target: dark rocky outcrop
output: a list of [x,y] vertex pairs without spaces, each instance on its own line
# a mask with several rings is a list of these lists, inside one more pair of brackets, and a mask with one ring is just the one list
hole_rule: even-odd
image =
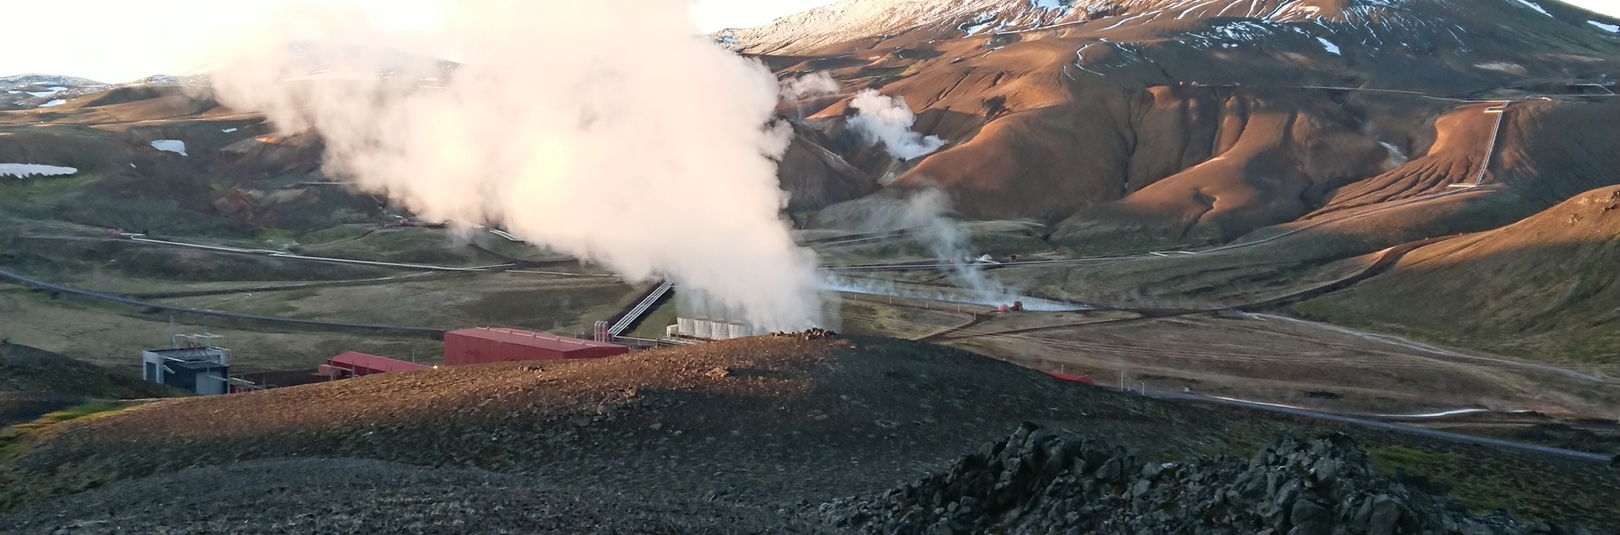
[[1160,463],[1141,460],[1125,449],[1100,442],[1056,435],[1038,426],[1026,423],[1006,440],[985,445],[945,471],[876,496],[848,498],[822,505],[821,512],[838,526],[868,533],[915,534],[989,533],[1210,534],[1337,535],[1588,533],[1584,530],[1520,522],[1504,511],[1487,517],[1472,516],[1456,502],[1374,474],[1369,457],[1348,437],[1339,434],[1309,441],[1287,439],[1260,452],[1247,462],[1229,457],[1181,463]]

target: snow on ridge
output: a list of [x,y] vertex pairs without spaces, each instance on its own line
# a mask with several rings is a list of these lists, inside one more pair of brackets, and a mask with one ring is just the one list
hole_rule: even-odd
[[40,108],[44,108],[55,107],[63,104],[67,102],[66,100],[62,99],[55,99],[38,106]]
[[48,88],[44,91],[28,91],[27,94],[37,98],[49,97],[68,89],[62,86],[54,86]]
[[31,176],[66,176],[78,173],[78,168],[38,164],[12,163],[0,163],[0,176],[9,176],[21,179]]
[[968,23],[958,27],[962,31],[968,36],[973,36],[978,34],[986,29],[996,25],[998,21],[994,17],[983,22],[975,23]]
[[1287,25],[1263,22],[1249,19],[1240,19],[1217,24],[1203,30],[1185,33],[1182,39],[1183,43],[1196,49],[1225,48],[1236,48],[1245,43],[1256,42],[1276,34]]
[[1301,23],[1319,21],[1364,24],[1375,21],[1384,22],[1404,11],[1410,0],[1354,0],[1343,11],[1328,11],[1317,5],[1311,5],[1300,0],[1290,0],[1274,4],[1253,1],[1229,0],[1135,0],[1120,3],[1131,12],[1157,20],[1162,16],[1170,16],[1175,20],[1184,20],[1190,17],[1216,17],[1250,19],[1271,23]]
[[1529,0],[1514,0],[1517,2],[1546,16],[1551,17],[1553,16],[1540,5]]
[[[1331,49],[1362,45],[1377,47],[1412,41],[1416,36],[1448,36],[1467,48],[1459,34],[1415,6],[1429,1],[1445,4],[1454,0],[1350,0],[1335,10],[1307,0],[1264,2],[1257,0],[844,0],[779,19],[767,26],[729,30],[715,34],[717,39],[724,37],[728,47],[744,53],[789,55],[807,53],[830,45],[862,39],[891,37],[914,29],[956,31],[969,36],[1033,31],[1056,26],[1075,26],[1091,33],[1172,20],[1211,19],[1213,28],[1191,32],[1199,48],[1228,48],[1285,31],[1285,26],[1315,25],[1306,36],[1324,35],[1331,39]],[[1514,0],[1534,9],[1541,7],[1530,0]],[[1253,24],[1247,27],[1229,27],[1233,21]]]
[[1593,20],[1589,20],[1588,24],[1610,33],[1620,34],[1620,25],[1608,24]]
[[68,76],[33,74],[24,74],[0,77],[0,89],[12,90],[38,86],[71,88],[78,87],[101,87],[107,85],[93,80]]
[[996,30],[1024,30],[1068,22],[1084,15],[1084,11],[1076,8],[1080,3],[1095,3],[1088,0],[844,0],[779,19],[769,25],[753,28],[728,30],[725,34],[738,40],[731,48],[750,53],[792,54],[806,52],[837,43],[878,36],[888,36],[916,28],[951,29],[966,32],[970,27],[982,32],[989,27],[977,27],[989,20],[999,21]]
[[156,150],[175,153],[183,156],[188,156],[184,142],[179,140],[166,139],[153,141],[149,144]]

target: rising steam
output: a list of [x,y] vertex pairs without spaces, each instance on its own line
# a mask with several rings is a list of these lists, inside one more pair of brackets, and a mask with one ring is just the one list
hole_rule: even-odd
[[917,118],[903,100],[885,96],[871,89],[859,92],[849,104],[859,113],[848,120],[848,126],[869,143],[881,143],[892,156],[901,160],[908,160],[933,153],[944,145],[945,141],[935,136],[925,136],[912,130]]
[[910,239],[925,249],[948,273],[955,289],[922,291],[868,279],[830,278],[826,284],[829,289],[848,292],[934,299],[993,306],[1022,301],[1032,310],[1073,310],[1073,306],[1021,297],[1018,292],[989,277],[985,271],[986,261],[979,252],[973,251],[969,234],[960,222],[950,216],[950,197],[937,187],[913,191],[901,198],[870,202],[857,213],[850,215],[840,223],[849,227],[873,232],[906,230]]
[[817,72],[812,74],[795,78],[782,82],[781,87],[781,100],[794,101],[809,98],[833,95],[838,93],[840,85],[831,75],[825,72]]
[[[268,43],[213,79],[220,99],[231,107],[263,111],[282,130],[318,130],[326,142],[326,172],[355,179],[367,191],[386,193],[425,218],[502,225],[516,236],[603,264],[630,279],[669,277],[740,312],[760,329],[800,329],[823,322],[815,259],[795,244],[779,214],[785,195],[778,187],[775,160],[786,148],[789,130],[768,125],[778,98],[777,82],[762,66],[727,52],[700,34],[684,0],[599,0],[587,2],[465,2],[447,7],[444,26],[410,37],[413,55],[388,50],[401,38],[344,24],[298,35],[305,44]],[[301,20],[318,20],[321,14],[303,13]]]

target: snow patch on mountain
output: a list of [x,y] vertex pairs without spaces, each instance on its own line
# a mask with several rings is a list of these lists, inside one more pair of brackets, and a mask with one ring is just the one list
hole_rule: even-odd
[[[1015,33],[1066,27],[1095,32],[1155,23],[1206,19],[1218,22],[1220,29],[1245,29],[1225,23],[1233,20],[1261,25],[1316,25],[1328,33],[1361,33],[1438,34],[1447,30],[1412,10],[1415,0],[1350,0],[1340,9],[1327,9],[1319,2],[1303,0],[845,0],[784,18],[766,26],[715,33],[715,38],[729,47],[744,53],[785,55],[806,54],[837,44],[872,38],[884,39],[913,30],[959,32],[971,36],[993,33]],[[1265,35],[1250,34],[1213,35],[1199,48],[1222,47],[1248,42]],[[1373,47],[1410,40],[1380,35],[1353,39]]]
[[156,150],[175,153],[181,156],[188,156],[185,143],[180,140],[165,139],[152,141],[150,144]]
[[1317,39],[1328,53],[1335,55],[1342,55],[1341,48],[1326,38],[1318,37]]
[[32,176],[65,176],[77,173],[78,168],[38,164],[16,163],[0,163],[0,177],[8,176],[20,179]]
[[0,77],[0,90],[19,90],[61,87],[65,89],[85,87],[105,87],[107,84],[87,79],[68,76],[33,74],[24,74]]
[[968,36],[973,36],[978,34],[986,29],[996,25],[998,21],[994,18],[989,19],[981,22],[974,22],[966,23],[958,27],[961,30]]
[[1090,0],[845,0],[779,19],[773,24],[756,28],[729,30],[724,35],[738,40],[731,48],[750,53],[788,54],[805,53],[836,44],[871,37],[886,36],[915,29],[965,32],[972,27],[978,34],[989,27],[984,24],[997,21],[1005,30],[1023,30],[1079,20],[1086,12],[1076,7],[1094,2]]

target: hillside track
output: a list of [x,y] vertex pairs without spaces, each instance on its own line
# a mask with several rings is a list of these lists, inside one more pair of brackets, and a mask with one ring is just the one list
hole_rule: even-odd
[[186,290],[120,293],[120,295],[133,299],[161,299],[211,296],[250,293],[278,292],[322,288],[348,287],[391,284],[405,282],[415,282],[469,276],[465,273],[448,273],[423,272],[410,274],[377,278],[331,281],[326,281],[230,288],[207,290]]
[[[1478,188],[1447,190],[1381,204],[1337,216],[1311,220],[1300,225],[1284,224],[1277,227],[1280,232],[1251,240],[1203,249],[1156,251],[1127,255],[1015,261],[975,264],[974,266],[987,271],[1018,267],[1048,266],[1105,263],[1161,258],[1170,255],[1194,255],[1209,254],[1248,248],[1273,242],[1330,224],[1347,222],[1371,216],[1382,212],[1424,202],[1455,197],[1476,196],[1498,190],[1498,186],[1486,185]],[[823,269],[835,272],[852,272],[913,271],[920,270],[943,271],[954,269],[957,265],[947,262],[910,261],[899,263],[877,263],[843,266],[829,266]]]
[[1511,359],[1470,354],[1418,342],[1395,336],[1364,332],[1329,324],[1270,314],[1254,314],[1256,318],[1264,320],[1288,322],[1351,335],[1362,338],[1374,340],[1411,350],[1417,354],[1426,355],[1431,358],[1459,363],[1494,367],[1527,369],[1556,374],[1586,382],[1620,385],[1620,378],[1590,374],[1566,367]]
[[1022,334],[1092,325],[1111,324],[1224,312],[1251,312],[1274,309],[1344,289],[1382,273],[1397,263],[1405,255],[1422,247],[1452,239],[1457,236],[1449,236],[1415,241],[1382,250],[1373,262],[1357,273],[1331,282],[1270,299],[1247,304],[1201,309],[1163,309],[1122,306],[1092,305],[1092,310],[1136,313],[1141,317],[1087,322],[1081,322],[998,331],[986,331],[972,332],[967,329],[983,323],[982,321],[931,336],[928,340],[943,341]]
[[1396,424],[1357,417],[1327,413],[1294,407],[1235,399],[1176,393],[1151,394],[1155,398],[1196,403],[1206,403],[1288,415],[1347,424],[1370,429],[1384,430],[1456,442],[1476,444],[1559,458],[1592,465],[1608,466],[1616,457],[1577,451],[1435,430]]

